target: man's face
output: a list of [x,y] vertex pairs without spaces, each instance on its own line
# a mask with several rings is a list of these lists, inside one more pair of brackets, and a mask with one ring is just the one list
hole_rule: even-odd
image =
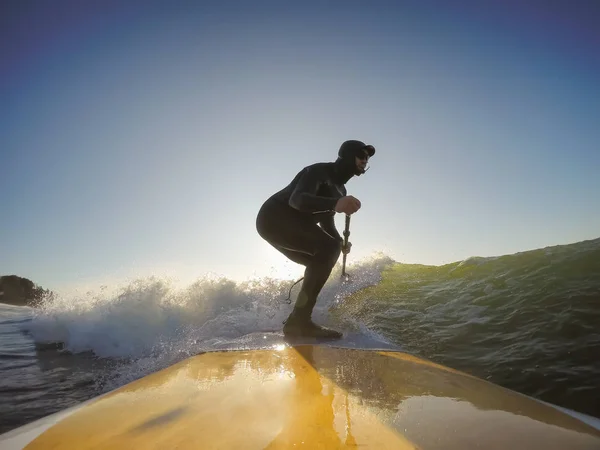
[[361,150],[355,157],[355,162],[357,167],[362,170],[364,171],[365,170],[368,163],[369,157],[369,156],[366,150]]

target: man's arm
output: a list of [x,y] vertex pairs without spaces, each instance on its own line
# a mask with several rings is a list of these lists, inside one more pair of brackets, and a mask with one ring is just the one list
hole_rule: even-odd
[[318,196],[316,195],[321,177],[318,169],[307,167],[299,180],[297,185],[291,195],[289,202],[290,206],[303,212],[313,212],[330,211],[334,210],[337,203],[337,198]]

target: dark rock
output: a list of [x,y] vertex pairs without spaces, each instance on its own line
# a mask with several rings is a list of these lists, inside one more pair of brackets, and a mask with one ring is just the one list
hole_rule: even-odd
[[0,303],[22,306],[36,306],[36,304],[44,298],[52,295],[52,292],[34,284],[31,280],[14,275],[9,275],[5,276],[0,276]]

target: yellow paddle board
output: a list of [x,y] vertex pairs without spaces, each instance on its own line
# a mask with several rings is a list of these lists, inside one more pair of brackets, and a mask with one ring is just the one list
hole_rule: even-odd
[[501,449],[600,449],[600,431],[594,426],[557,408],[452,369],[398,351],[353,348],[342,341],[328,344],[290,343],[270,335],[267,347],[213,351],[192,357],[69,410],[12,431],[0,437],[0,448],[51,449],[252,449],[466,449],[470,448]]

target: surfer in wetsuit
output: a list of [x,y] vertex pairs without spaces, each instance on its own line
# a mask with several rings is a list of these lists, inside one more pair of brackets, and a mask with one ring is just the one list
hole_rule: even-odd
[[267,199],[260,209],[256,219],[256,225],[259,235],[292,261],[305,266],[304,279],[293,310],[284,323],[283,332],[288,335],[305,335],[337,338],[343,335],[337,331],[328,329],[312,322],[311,315],[319,294],[337,261],[341,252],[348,253],[351,246],[350,242],[344,249],[343,240],[335,226],[334,219],[335,213],[354,214],[361,206],[360,200],[347,194],[345,185],[350,178],[366,173],[368,160],[376,153],[374,147],[357,140],[347,140],[340,146],[337,161],[316,163],[303,168],[287,186]]

